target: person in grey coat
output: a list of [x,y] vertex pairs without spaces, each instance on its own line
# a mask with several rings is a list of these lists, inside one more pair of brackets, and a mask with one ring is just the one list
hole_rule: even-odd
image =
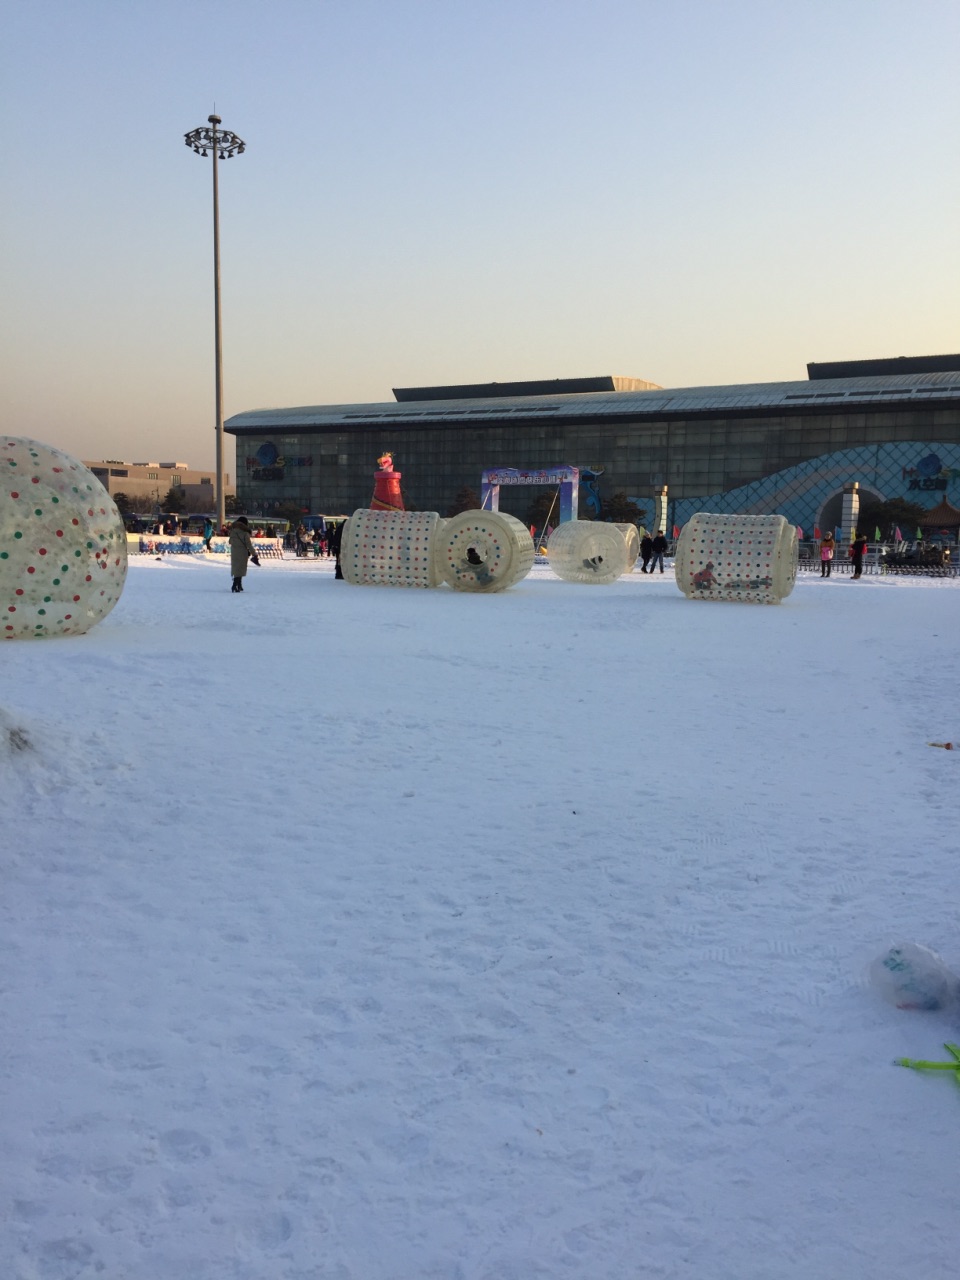
[[249,530],[249,522],[245,516],[240,516],[232,524],[229,534],[229,540],[231,559],[231,572],[233,576],[232,592],[243,592],[242,580],[246,573],[249,559],[258,566],[260,564]]

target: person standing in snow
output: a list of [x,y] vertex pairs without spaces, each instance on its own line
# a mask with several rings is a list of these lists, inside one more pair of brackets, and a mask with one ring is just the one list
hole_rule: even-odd
[[345,521],[334,524],[328,531],[328,540],[329,554],[335,557],[336,562],[335,575],[335,579],[343,580],[343,575],[340,561],[343,530]]
[[204,547],[207,552],[211,552],[211,542],[214,532],[214,524],[212,518],[206,516],[203,526],[203,541]]
[[652,563],[649,572],[653,573],[655,568],[659,563],[659,569],[662,575],[664,572],[664,555],[668,547],[668,543],[661,528],[657,533],[652,543]]
[[231,526],[229,536],[231,559],[231,572],[233,576],[232,592],[243,592],[242,580],[246,573],[249,559],[258,566],[260,564],[249,530],[249,522],[245,516],[240,516]]
[[850,554],[852,559],[854,572],[853,571],[852,580],[857,580],[862,577],[863,561],[864,556],[867,546],[867,539],[863,534],[859,534],[852,545]]
[[823,538],[821,542],[820,552],[821,564],[821,577],[830,577],[835,547],[834,535],[828,532]]
[[640,544],[640,550],[642,562],[641,573],[647,573],[649,563],[653,554],[653,540],[647,532],[645,532]]

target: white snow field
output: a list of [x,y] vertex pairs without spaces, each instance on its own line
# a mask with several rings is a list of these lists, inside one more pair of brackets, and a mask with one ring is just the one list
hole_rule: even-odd
[[947,1073],[920,1074],[892,1065],[896,1056],[944,1059],[943,1042],[960,1037],[954,1016],[903,1012],[883,1003],[863,980],[868,961],[899,938],[929,945],[960,970],[959,754],[926,745],[960,738],[960,582],[805,577],[781,607],[686,602],[667,573],[594,588],[558,581],[545,567],[499,596],[349,587],[323,562],[264,563],[233,596],[225,560],[135,559],[118,607],[87,636],[0,644],[0,1277],[4,1280],[785,1280],[953,1280],[959,1265],[960,1090]]

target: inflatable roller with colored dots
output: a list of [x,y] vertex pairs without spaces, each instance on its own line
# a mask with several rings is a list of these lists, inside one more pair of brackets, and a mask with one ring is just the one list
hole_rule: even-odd
[[560,524],[551,534],[548,543],[549,566],[557,576],[567,581],[582,583],[611,584],[628,570],[627,540],[617,526],[605,523],[573,520]]
[[688,599],[777,604],[787,597],[795,585],[798,560],[797,528],[780,515],[751,516],[698,513],[690,518],[681,531],[675,558],[676,584]]
[[0,639],[18,639],[83,634],[109,613],[121,595],[127,573],[127,547],[125,531],[117,508],[93,473],[74,457],[36,440],[0,435]]
[[434,538],[434,556],[439,574],[448,585],[461,592],[498,592],[513,586],[527,576],[534,562],[534,546],[528,528],[514,517],[495,511],[474,510],[461,513],[445,522]]
[[345,580],[353,585],[396,586],[419,588],[437,587],[439,583],[432,552],[436,531],[442,523],[436,512],[409,512],[372,509],[357,509],[347,522],[343,531],[340,552],[341,571]]

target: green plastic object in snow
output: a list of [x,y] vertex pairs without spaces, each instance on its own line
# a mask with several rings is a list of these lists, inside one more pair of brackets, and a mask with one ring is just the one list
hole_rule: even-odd
[[906,1067],[916,1070],[948,1071],[952,1072],[955,1082],[960,1086],[960,1047],[956,1044],[947,1042],[944,1046],[948,1053],[952,1055],[952,1061],[938,1062],[905,1058],[894,1059],[895,1065]]

